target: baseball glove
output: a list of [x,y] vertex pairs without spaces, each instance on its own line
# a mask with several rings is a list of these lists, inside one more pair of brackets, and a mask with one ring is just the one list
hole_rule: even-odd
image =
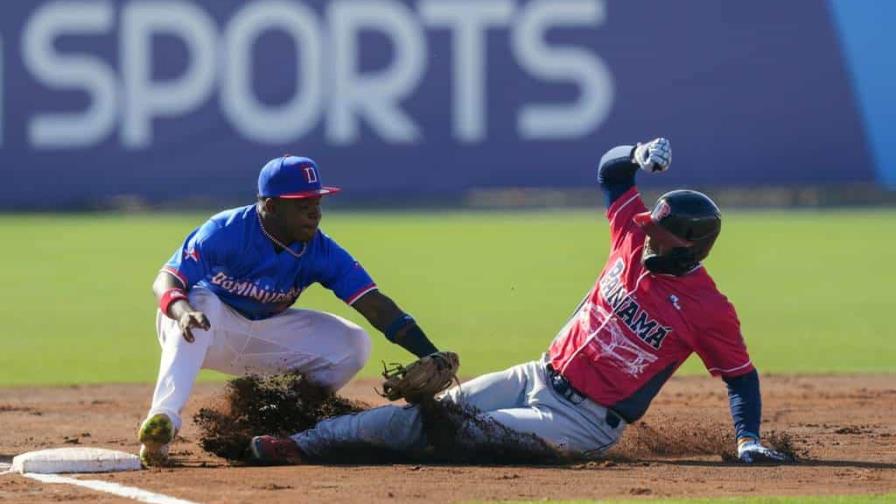
[[380,395],[390,400],[395,400],[403,398],[409,403],[415,404],[432,397],[448,388],[454,381],[459,383],[456,375],[459,367],[459,357],[455,352],[437,352],[421,358],[406,367],[395,363],[388,366],[384,363],[384,370],[382,374],[385,380],[381,391],[377,391]]

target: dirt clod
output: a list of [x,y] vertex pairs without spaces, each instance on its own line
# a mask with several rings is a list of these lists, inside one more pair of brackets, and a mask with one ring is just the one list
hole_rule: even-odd
[[360,411],[365,408],[365,404],[340,397],[308,381],[300,373],[263,378],[255,376],[239,377],[228,382],[223,396],[213,405],[203,408],[194,416],[194,420],[202,432],[199,443],[204,450],[231,461],[241,462],[248,459],[248,445],[253,436],[267,434],[285,436],[310,428],[323,418]]

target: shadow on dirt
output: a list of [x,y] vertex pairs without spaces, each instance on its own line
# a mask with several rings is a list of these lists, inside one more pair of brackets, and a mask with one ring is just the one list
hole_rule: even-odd
[[[864,469],[896,469],[896,463],[886,463],[862,461],[838,460],[822,460],[814,459],[812,460],[800,460],[791,464],[757,464],[747,467],[778,467],[782,465],[794,465],[802,467],[830,467]],[[674,466],[691,467],[707,467],[734,466],[745,467],[745,465],[732,461],[719,462],[700,460],[645,460],[650,463]]]

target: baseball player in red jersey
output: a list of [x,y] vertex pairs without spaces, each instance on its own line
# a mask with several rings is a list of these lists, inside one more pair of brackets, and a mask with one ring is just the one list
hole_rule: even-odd
[[[727,383],[739,459],[746,463],[787,461],[786,455],[761,445],[759,431],[761,412],[759,378],[747,352],[734,307],[719,290],[702,264],[722,228],[719,208],[706,196],[696,191],[676,190],[661,196],[651,212],[646,208],[635,185],[636,171],[663,172],[671,165],[670,141],[660,138],[634,146],[619,146],[605,153],[600,163],[598,180],[607,197],[611,248],[609,259],[590,292],[552,342],[542,359],[476,378],[448,391],[441,399],[475,407],[482,417],[523,433],[531,433],[559,449],[580,456],[598,456],[617,442],[625,426],[641,418],[665,382],[695,351],[711,373]],[[427,446],[418,407],[385,406],[358,414],[326,419],[313,428],[285,439],[263,436],[254,438],[250,448],[256,460],[266,463],[292,463],[324,454],[333,447],[363,443],[398,450],[416,450]],[[472,444],[483,435],[471,424],[464,432]]]

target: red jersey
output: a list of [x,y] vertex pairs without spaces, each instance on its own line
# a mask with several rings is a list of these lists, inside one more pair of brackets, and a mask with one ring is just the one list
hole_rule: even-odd
[[567,379],[573,387],[598,404],[608,407],[630,422],[640,418],[665,382],[693,351],[698,354],[711,374],[734,377],[754,370],[741,334],[739,321],[733,306],[719,290],[703,266],[681,276],[653,274],[643,266],[642,257],[646,234],[632,219],[635,214],[648,211],[634,187],[612,203],[607,212],[610,226],[611,244],[610,256],[599,278],[579,309],[552,342],[549,352],[551,365]]

